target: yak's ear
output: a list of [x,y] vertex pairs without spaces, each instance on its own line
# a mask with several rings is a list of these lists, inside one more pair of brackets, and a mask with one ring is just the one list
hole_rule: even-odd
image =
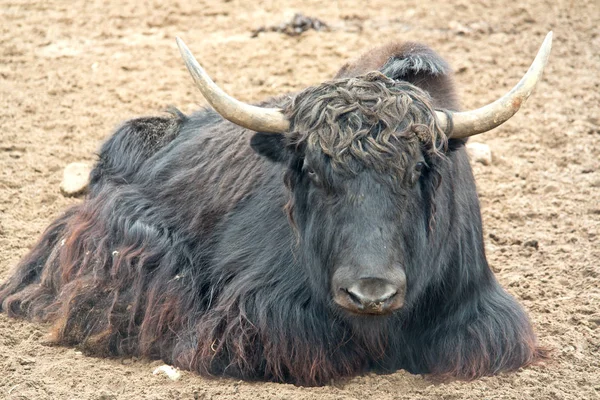
[[251,138],[250,144],[254,151],[274,162],[281,163],[288,160],[289,153],[285,145],[285,138],[283,134],[264,133],[258,132]]

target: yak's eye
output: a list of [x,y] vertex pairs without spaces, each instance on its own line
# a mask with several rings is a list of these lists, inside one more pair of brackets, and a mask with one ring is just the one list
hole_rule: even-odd
[[307,174],[309,178],[313,183],[318,184],[320,183],[320,181],[319,177],[315,171],[311,169],[307,169]]
[[424,170],[428,167],[427,163],[423,161],[419,161],[414,165],[414,169],[412,173],[410,175],[410,182],[412,182],[412,184],[416,184],[420,179]]
[[315,172],[313,168],[308,164],[306,160],[304,160],[302,166],[302,171],[307,175],[310,177],[311,177],[315,176]]
[[308,165],[305,163],[303,167],[304,172],[309,178],[313,183],[318,184],[320,180],[318,175],[313,168]]
[[417,162],[415,166],[415,170],[417,173],[421,173],[422,170],[427,167],[427,164],[423,161],[419,161],[421,162]]

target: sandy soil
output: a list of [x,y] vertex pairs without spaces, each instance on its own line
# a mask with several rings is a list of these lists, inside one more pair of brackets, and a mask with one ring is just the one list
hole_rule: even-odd
[[[522,111],[505,126],[475,139],[490,144],[495,158],[492,166],[474,165],[481,197],[489,259],[501,282],[528,308],[542,343],[553,349],[552,360],[545,365],[471,382],[436,383],[401,371],[387,376],[368,375],[323,388],[305,388],[276,384],[248,383],[220,379],[208,380],[186,372],[178,382],[151,373],[160,362],[133,359],[113,360],[84,357],[72,349],[45,345],[45,327],[0,316],[0,398],[23,399],[371,399],[600,399],[600,77],[599,1],[523,0],[511,6],[485,0],[462,0],[432,7],[418,0],[330,1],[151,1],[129,0],[116,3],[96,0],[48,1],[0,0],[0,280],[4,278],[54,217],[69,205],[82,200],[62,197],[58,186],[66,163],[77,161],[93,162],[95,149],[120,121],[139,115],[156,114],[172,104],[189,113],[202,102],[177,53],[174,36],[181,35],[224,89],[249,102],[316,83],[331,78],[342,63],[372,45],[396,39],[424,41],[440,52],[454,67],[464,108],[480,106],[502,94],[524,73],[548,29],[555,32],[554,50],[543,81]],[[297,38],[270,31],[251,38],[253,29],[288,21],[298,10],[329,23],[331,32],[307,32]]]

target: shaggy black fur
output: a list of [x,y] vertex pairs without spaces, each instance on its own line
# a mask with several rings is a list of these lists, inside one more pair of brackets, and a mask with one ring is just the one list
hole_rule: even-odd
[[[0,290],[1,309],[10,315],[51,322],[56,343],[81,346],[88,353],[100,355],[134,355],[162,358],[165,362],[203,374],[318,385],[371,370],[387,372],[403,368],[415,373],[471,379],[525,366],[542,357],[528,318],[516,301],[499,286],[485,259],[479,204],[469,163],[461,141],[448,140],[439,132],[431,110],[458,108],[447,63],[425,46],[410,44],[383,46],[342,68],[335,83],[350,97],[364,100],[364,108],[349,108],[322,124],[330,108],[316,105],[323,91],[310,89],[294,97],[271,100],[268,105],[284,107],[293,124],[288,135],[268,135],[241,129],[207,109],[187,117],[174,110],[170,116],[126,121],[103,146],[92,174],[89,197],[53,222]],[[405,307],[387,316],[352,315],[331,302],[330,278],[339,267],[359,269],[368,264],[400,268],[407,274]],[[386,90],[402,87],[407,97],[373,116],[368,113],[378,104],[352,89],[370,79]],[[330,129],[332,123],[348,136],[349,157]],[[331,159],[338,156],[341,163],[352,163],[352,174],[342,173]],[[372,70],[381,70],[388,78],[355,78]],[[397,168],[380,168],[391,153],[403,160],[390,160]],[[311,120],[316,124],[313,132],[305,128]]]

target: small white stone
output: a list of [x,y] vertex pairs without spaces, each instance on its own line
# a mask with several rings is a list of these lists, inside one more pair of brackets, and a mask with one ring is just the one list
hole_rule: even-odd
[[550,183],[543,188],[543,192],[547,194],[556,193],[560,191],[560,190],[559,186],[553,183]]
[[87,188],[89,180],[89,175],[91,171],[91,167],[87,164],[83,163],[71,163],[64,168],[63,177],[60,187],[62,193],[67,196],[73,196],[81,194],[85,192]]
[[181,373],[176,369],[171,366],[167,365],[163,365],[158,367],[153,371],[153,375],[164,374],[170,379],[174,381],[178,381],[181,377]]
[[24,357],[18,357],[18,360],[19,364],[24,365],[26,365],[35,364],[36,360],[34,358]]
[[466,149],[470,157],[473,162],[478,162],[484,165],[490,165],[492,162],[492,155],[490,147],[487,144],[474,142],[470,142],[466,144]]

